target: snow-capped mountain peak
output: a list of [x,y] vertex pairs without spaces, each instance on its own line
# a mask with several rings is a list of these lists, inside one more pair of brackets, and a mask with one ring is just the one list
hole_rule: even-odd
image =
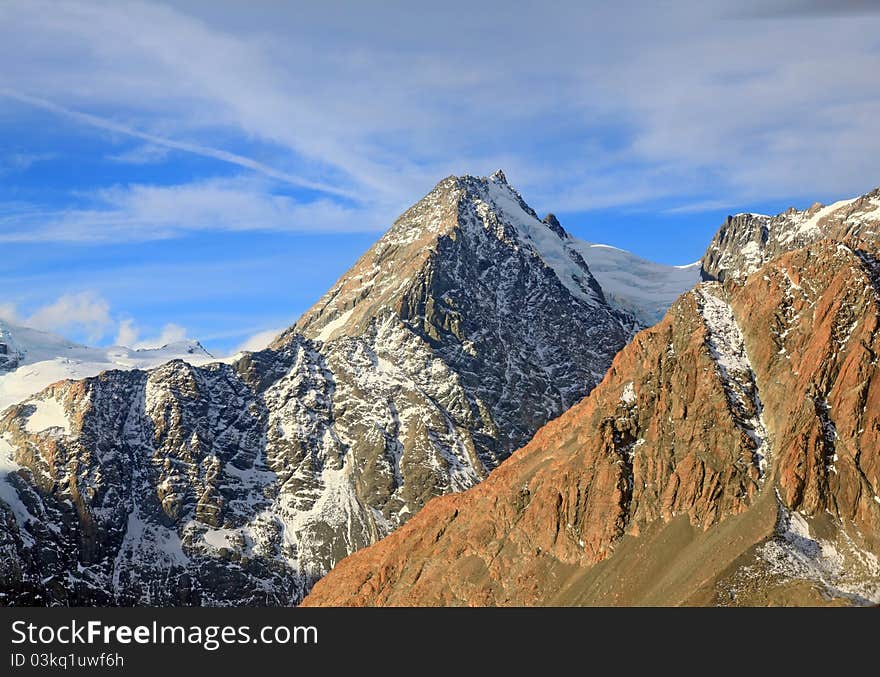
[[[499,246],[506,251],[511,247],[534,264],[545,268],[580,302],[596,306],[605,306],[601,289],[571,240],[562,228],[541,221],[535,212],[509,183],[501,171],[489,177],[479,177],[470,175],[445,177],[435,188],[398,218],[389,230],[296,324],[273,344],[277,348],[296,332],[324,340],[360,333],[381,309],[394,310],[412,293],[413,273],[424,265],[451,241],[464,237],[475,252],[480,249],[489,251]],[[479,265],[493,267],[500,262],[487,259]]]
[[15,325],[0,319],[0,372],[12,370],[23,364],[36,362],[61,356],[71,355],[77,353],[86,347],[52,333]]
[[558,221],[552,222],[541,221],[537,215],[523,200],[519,193],[508,184],[500,170],[486,180],[476,179],[476,185],[481,193],[480,197],[494,209],[500,218],[514,227],[523,244],[531,248],[555,274],[559,280],[573,295],[590,304],[604,303],[604,297],[600,288],[574,243]]

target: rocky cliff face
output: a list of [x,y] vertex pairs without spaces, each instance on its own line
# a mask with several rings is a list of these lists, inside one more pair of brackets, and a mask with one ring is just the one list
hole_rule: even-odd
[[151,371],[110,371],[86,380],[61,382],[0,414],[0,592],[8,604],[293,604],[338,560],[388,534],[435,495],[469,489],[543,425],[589,392],[638,325],[633,317],[612,307],[562,228],[542,222],[499,173],[489,178],[449,177],[397,221],[388,233],[294,326],[265,351],[246,355],[232,364],[191,365],[177,360]]
[[[756,231],[753,217],[737,217],[719,234],[704,264],[727,283],[707,282],[679,299],[658,325],[640,333],[615,359],[607,375],[591,395],[545,427],[480,485],[462,494],[435,499],[401,529],[379,543],[345,559],[312,590],[306,605],[760,604],[877,604],[880,600],[880,381],[876,364],[880,345],[880,268],[870,220],[860,219],[875,196],[841,208],[849,215],[836,220],[839,240],[823,239],[770,260],[766,265],[734,259],[733,234]],[[785,234],[775,234],[764,242],[782,242]]]
[[860,197],[840,201],[827,206],[817,203],[808,209],[800,211],[793,208],[775,216],[749,213],[743,213],[728,217],[711,242],[702,261],[702,277],[708,280],[743,279],[777,256],[828,237],[840,240],[854,233],[862,233],[870,239],[876,236],[875,230],[880,224],[880,188]]

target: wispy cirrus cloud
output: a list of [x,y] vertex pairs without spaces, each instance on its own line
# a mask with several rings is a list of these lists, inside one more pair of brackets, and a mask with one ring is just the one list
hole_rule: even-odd
[[712,211],[716,211],[720,209],[730,209],[735,203],[728,199],[714,199],[712,200],[705,200],[681,205],[665,209],[662,213],[669,214],[691,214]]
[[835,0],[831,2],[824,0],[762,0],[758,3],[753,0],[743,4],[734,15],[746,18],[797,17],[819,17],[861,15],[867,15],[880,13],[880,5],[874,0]]
[[[0,58],[23,66],[0,74],[0,85],[23,101],[104,131],[228,162],[297,186],[337,192],[365,207],[408,202],[446,173],[489,172],[500,155],[524,167],[548,167],[538,178],[516,181],[524,191],[583,211],[615,204],[647,205],[664,198],[694,202],[726,195],[740,202],[779,196],[850,194],[880,182],[880,134],[875,133],[880,86],[876,79],[878,15],[851,14],[863,3],[849,3],[847,12],[815,13],[816,3],[773,3],[785,16],[760,14],[769,4],[715,0],[697,3],[561,3],[550,13],[524,4],[502,12],[496,3],[468,4],[465,26],[454,4],[416,10],[404,5],[278,6],[260,17],[232,4],[54,1],[10,0],[0,8]],[[272,144],[287,155],[282,167],[192,139],[213,138],[220,131]]]
[[0,173],[7,171],[24,171],[30,169],[33,165],[53,159],[57,156],[53,153],[41,152],[43,153],[12,153],[0,158]]
[[119,153],[108,154],[106,158],[111,161],[126,164],[140,165],[158,163],[166,161],[171,153],[171,149],[166,146],[159,146],[154,144],[146,143]]
[[105,188],[81,196],[89,206],[45,211],[34,205],[10,205],[1,218],[0,242],[133,242],[166,239],[193,232],[228,231],[340,232],[373,231],[383,228],[382,212],[370,212],[325,199],[302,202],[290,196],[274,193],[261,181],[241,177],[230,179],[212,179],[171,186],[135,184]]
[[84,124],[115,133],[143,140],[152,145],[199,155],[242,167],[275,180],[302,188],[344,197],[352,197],[351,193],[331,185],[317,182],[292,174],[278,170],[250,158],[220,149],[164,137],[142,131],[106,118],[74,110],[44,99],[8,89],[0,89],[0,95],[14,100],[74,119]]

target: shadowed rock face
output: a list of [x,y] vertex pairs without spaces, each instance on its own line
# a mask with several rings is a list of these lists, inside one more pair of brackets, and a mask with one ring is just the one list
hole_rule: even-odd
[[6,604],[292,604],[337,561],[389,533],[432,497],[472,487],[540,427],[590,392],[637,326],[632,317],[611,307],[564,231],[541,222],[500,174],[489,178],[449,177],[406,213],[314,307],[265,351],[198,368],[178,360],[151,371],[108,372],[84,381],[59,383],[0,414],[0,589]]
[[585,399],[542,429],[483,483],[462,494],[435,499],[401,529],[379,543],[345,559],[312,590],[306,605],[752,604],[878,603],[880,599],[880,384],[877,368],[880,278],[874,235],[863,225],[848,223],[840,241],[824,239],[776,258],[747,277],[727,275],[728,283],[707,282],[682,297],[659,324],[638,334],[616,358],[601,384]]

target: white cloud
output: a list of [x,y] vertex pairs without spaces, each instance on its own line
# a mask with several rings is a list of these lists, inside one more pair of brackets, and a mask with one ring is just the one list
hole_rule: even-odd
[[35,164],[56,158],[56,153],[13,153],[6,156],[0,161],[0,165],[4,170],[21,171],[25,171]]
[[285,183],[322,192],[348,197],[350,194],[334,186],[313,181],[286,172],[280,171],[250,158],[223,150],[189,142],[179,141],[140,131],[117,122],[94,115],[73,110],[44,99],[8,89],[0,89],[0,95],[52,112],[68,117],[86,124],[115,133],[142,139],[155,146],[192,153],[243,167]]
[[187,332],[185,328],[179,325],[172,323],[167,323],[162,328],[159,335],[153,338],[141,340],[131,346],[137,349],[156,348],[162,347],[169,344],[187,340]]
[[232,355],[239,352],[256,352],[264,349],[285,329],[279,328],[261,331],[248,338],[240,345],[232,351]]
[[128,347],[134,345],[138,338],[139,332],[134,324],[134,320],[130,319],[124,319],[119,324],[117,334],[114,340],[115,345]]
[[272,193],[264,182],[255,179],[237,178],[199,181],[188,184],[165,186],[134,184],[103,189],[91,196],[92,207],[49,212],[40,211],[34,207],[10,209],[0,221],[4,227],[0,235],[0,242],[79,241],[113,242],[164,239],[189,231],[335,231],[339,232],[374,231],[386,227],[387,209],[358,209],[325,199],[302,203],[291,197]]
[[36,310],[33,314],[21,319],[22,323],[33,328],[65,334],[72,332],[84,333],[90,341],[99,341],[114,324],[110,316],[110,306],[106,300],[91,292],[82,292],[74,294],[65,294],[55,301]]
[[720,200],[707,200],[699,201],[670,208],[664,210],[664,214],[687,214],[730,209],[734,203],[730,200]]
[[168,323],[164,325],[157,336],[150,338],[142,339],[140,330],[132,319],[124,319],[119,324],[117,334],[114,342],[116,345],[139,349],[159,348],[172,343],[188,340],[187,330],[183,327],[174,323]]
[[103,298],[92,291],[61,295],[57,300],[39,307],[30,315],[22,315],[13,303],[0,303],[0,320],[55,333],[65,336],[84,335],[90,343],[99,343],[116,325],[115,345],[138,349],[156,348],[189,339],[186,328],[173,322],[165,323],[157,335],[145,338],[133,319],[125,318],[116,324],[111,316],[110,304]]
[[116,162],[124,164],[140,165],[153,164],[164,162],[172,152],[168,147],[145,143],[120,153],[108,155],[106,159]]
[[16,323],[18,319],[17,307],[14,303],[6,302],[4,303],[0,303],[0,320],[4,320],[8,322]]

